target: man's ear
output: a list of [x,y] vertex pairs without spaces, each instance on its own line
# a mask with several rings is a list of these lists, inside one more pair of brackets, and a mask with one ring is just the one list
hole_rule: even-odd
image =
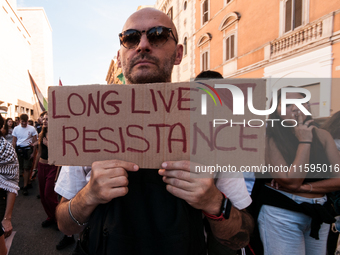
[[123,67],[121,65],[120,53],[120,50],[118,50],[117,53],[117,67],[119,68]]
[[183,55],[183,45],[179,44],[177,46],[176,57],[174,65],[175,63],[175,65],[179,65],[181,62]]

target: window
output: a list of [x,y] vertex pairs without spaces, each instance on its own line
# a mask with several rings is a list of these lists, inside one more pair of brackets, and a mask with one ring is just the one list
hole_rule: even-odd
[[201,7],[202,11],[202,25],[204,25],[207,21],[208,23],[209,17],[209,0],[206,0],[202,2],[202,7],[201,5],[202,9]]
[[219,30],[222,31],[229,28],[230,27],[234,24],[238,22],[241,17],[241,15],[240,14],[236,12],[232,12],[232,13],[227,14],[223,19],[219,27]]
[[15,112],[17,112],[18,114],[19,110],[19,106],[17,105],[15,105]]
[[203,53],[202,53],[201,58],[202,70],[200,71],[205,71],[209,70],[209,52],[207,51]]
[[20,109],[20,113],[25,113],[25,108],[21,106]]
[[187,37],[184,38],[183,47],[184,48],[183,51],[185,53],[183,53],[185,57],[187,54]]
[[223,53],[222,57],[224,62],[228,61],[237,57],[237,46],[238,22],[241,17],[240,13],[234,12],[231,13],[227,14],[222,20],[220,24],[219,29],[223,34]]
[[235,35],[232,35],[228,37],[225,42],[226,52],[225,50],[226,54],[225,59],[227,61],[235,57]]
[[183,10],[185,11],[187,8],[187,1],[184,2]]
[[171,7],[168,12],[167,15],[172,21],[173,19],[173,7]]
[[200,50],[200,58],[201,66],[200,64],[201,71],[205,71],[210,69],[210,58],[209,54],[210,48],[210,41],[212,40],[212,36],[210,33],[206,33],[202,35],[201,35],[199,39],[198,38],[197,46]]
[[298,27],[302,25],[303,21],[303,0],[286,0],[285,3],[285,26],[284,31],[287,32],[293,30]]
[[32,108],[30,111],[30,115],[33,116],[34,114],[34,110]]

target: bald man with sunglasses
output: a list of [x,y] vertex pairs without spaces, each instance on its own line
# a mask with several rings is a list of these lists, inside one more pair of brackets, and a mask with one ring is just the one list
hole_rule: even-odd
[[[87,254],[158,254],[162,255],[171,254],[207,254],[203,227],[202,212],[206,215],[211,229],[218,241],[231,249],[236,250],[247,245],[253,226],[252,217],[243,210],[238,210],[230,204],[223,194],[216,187],[212,178],[190,178],[190,161],[167,161],[162,163],[162,169],[140,169],[135,163],[116,160],[93,162],[90,172],[84,168],[72,169],[63,168],[67,173],[61,173],[55,190],[63,196],[57,210],[58,228],[67,235],[82,232],[80,247]],[[127,84],[171,82],[171,73],[174,65],[180,64],[183,52],[183,46],[178,43],[178,36],[174,24],[164,13],[152,8],[147,8],[136,12],[129,17],[124,26],[123,31],[119,36],[121,45],[117,58],[123,72]],[[82,172],[83,180],[75,183],[70,181],[77,172]],[[69,182],[70,189],[74,189],[74,194],[65,189],[62,182]]]

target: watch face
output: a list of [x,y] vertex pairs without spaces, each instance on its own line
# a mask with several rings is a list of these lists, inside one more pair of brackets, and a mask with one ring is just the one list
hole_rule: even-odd
[[231,208],[231,203],[229,199],[225,197],[224,198],[222,201],[221,212],[222,213],[224,218],[227,219],[229,219]]

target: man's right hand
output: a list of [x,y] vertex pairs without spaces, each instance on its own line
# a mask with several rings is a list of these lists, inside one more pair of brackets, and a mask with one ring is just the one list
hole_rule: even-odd
[[90,180],[88,184],[85,188],[88,196],[88,200],[89,204],[97,206],[97,205],[107,203],[113,199],[117,197],[125,196],[128,191],[128,175],[127,171],[138,171],[139,167],[134,163],[118,160],[108,160],[106,161],[97,161],[92,164],[91,176]]

